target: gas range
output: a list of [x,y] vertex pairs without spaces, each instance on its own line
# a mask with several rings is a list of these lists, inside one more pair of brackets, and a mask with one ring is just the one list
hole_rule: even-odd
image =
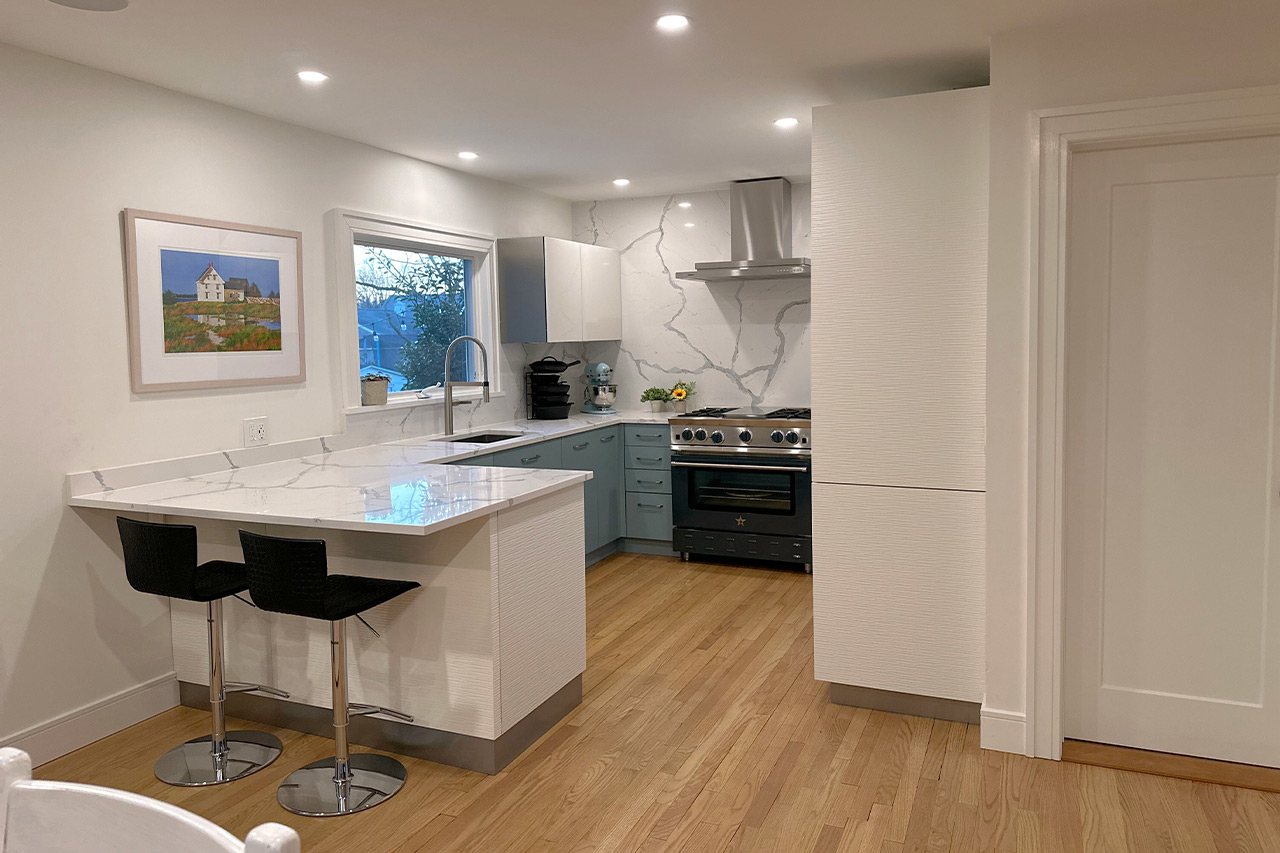
[[779,455],[809,455],[811,451],[811,417],[809,408],[787,408],[709,407],[670,419],[672,451],[689,450],[735,453]]

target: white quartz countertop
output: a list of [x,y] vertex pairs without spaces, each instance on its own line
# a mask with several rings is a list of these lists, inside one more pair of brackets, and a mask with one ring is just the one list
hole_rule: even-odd
[[[469,433],[520,432],[520,437],[482,445],[443,441],[437,437],[419,437],[238,467],[226,453],[226,467],[175,478],[111,488],[112,471],[69,475],[70,506],[175,516],[371,532],[424,535],[583,483],[591,477],[591,472],[450,465],[446,463],[621,423],[666,423],[670,414],[574,415],[563,421],[522,421],[477,427]],[[89,479],[100,487],[89,492],[74,487]]]

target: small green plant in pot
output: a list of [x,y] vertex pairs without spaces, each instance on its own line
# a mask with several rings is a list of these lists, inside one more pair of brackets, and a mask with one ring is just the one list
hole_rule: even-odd
[[372,406],[387,405],[390,377],[379,374],[371,374],[361,378],[361,405],[366,406]]
[[667,389],[658,387],[652,387],[647,389],[642,393],[641,402],[649,402],[651,411],[655,412],[659,412],[663,410],[665,403],[671,399],[671,394]]

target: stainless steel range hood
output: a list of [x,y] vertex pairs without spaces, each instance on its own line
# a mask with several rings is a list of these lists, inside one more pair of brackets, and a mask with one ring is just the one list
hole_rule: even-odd
[[676,272],[677,279],[710,282],[791,279],[809,279],[811,270],[809,258],[792,257],[791,185],[785,178],[777,177],[734,182],[730,186],[731,251],[733,260],[695,264],[695,271]]

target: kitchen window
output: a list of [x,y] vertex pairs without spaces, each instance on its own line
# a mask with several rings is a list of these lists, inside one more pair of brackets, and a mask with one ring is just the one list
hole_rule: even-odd
[[[415,391],[443,384],[445,352],[450,342],[462,335],[472,334],[472,261],[468,258],[436,251],[400,249],[358,242],[354,246],[355,281],[360,375],[381,374],[390,377],[389,392]],[[468,381],[474,378],[474,347],[459,347],[451,364],[454,381]]]
[[[332,212],[337,247],[346,254],[339,258],[339,282],[344,293],[339,320],[344,330],[343,381],[348,413],[359,410],[359,380],[374,373],[389,377],[389,404],[416,404],[441,399],[446,349],[460,335],[473,335],[486,343],[491,357],[491,392],[498,392],[497,374],[495,290],[492,269],[493,238],[449,232],[347,211]],[[459,345],[453,353],[452,380],[471,381],[479,378],[479,354],[475,347]],[[460,389],[455,398],[462,399],[480,395],[475,389]]]

